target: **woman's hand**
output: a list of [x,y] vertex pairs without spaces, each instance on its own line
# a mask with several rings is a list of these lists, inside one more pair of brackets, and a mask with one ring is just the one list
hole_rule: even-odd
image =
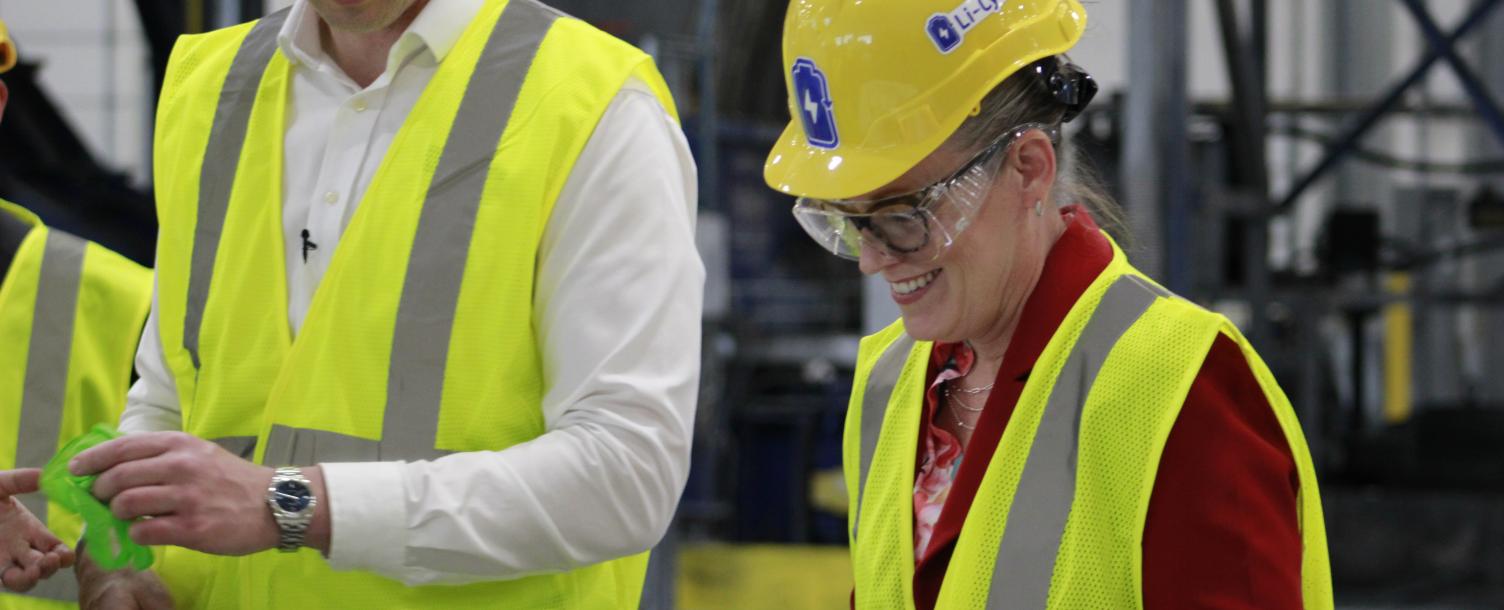
[[6,589],[15,592],[25,592],[60,569],[72,566],[75,558],[73,551],[53,534],[13,496],[37,491],[40,475],[37,469],[0,471],[0,581]]

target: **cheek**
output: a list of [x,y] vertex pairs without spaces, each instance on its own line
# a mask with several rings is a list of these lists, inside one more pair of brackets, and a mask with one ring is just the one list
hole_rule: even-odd
[[966,233],[947,256],[946,273],[952,280],[948,296],[963,327],[989,323],[998,314],[1007,292],[1007,282],[1018,259],[1015,236],[994,226],[978,225],[976,231]]

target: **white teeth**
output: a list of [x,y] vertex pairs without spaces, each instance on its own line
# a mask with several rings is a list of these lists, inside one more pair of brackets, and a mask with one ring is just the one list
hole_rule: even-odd
[[900,295],[906,295],[911,294],[926,286],[936,278],[940,272],[938,269],[918,278],[902,282],[890,283],[893,291]]

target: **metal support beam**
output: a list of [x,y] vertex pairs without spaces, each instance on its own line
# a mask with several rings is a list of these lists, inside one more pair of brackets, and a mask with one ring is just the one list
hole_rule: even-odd
[[[1267,83],[1269,70],[1269,21],[1270,17],[1269,4],[1267,0],[1251,0],[1250,17],[1250,27],[1251,45],[1253,49],[1257,72],[1260,76],[1260,80]],[[1267,100],[1267,85],[1264,92]]]
[[[1296,181],[1295,185],[1281,200],[1277,207],[1277,211],[1284,212],[1290,210],[1303,194],[1320,180],[1333,167],[1356,148],[1361,138],[1365,135],[1402,100],[1405,93],[1422,79],[1442,56],[1434,44],[1405,78],[1387,92],[1380,101],[1356,119],[1340,138],[1327,147],[1325,154],[1312,170]],[[1447,36],[1440,41],[1450,48],[1472,30],[1483,24],[1492,11],[1501,4],[1501,0],[1482,0],[1476,4],[1460,24]]]
[[1420,0],[1402,0],[1403,4],[1410,12],[1420,27],[1432,51],[1441,55],[1451,67],[1483,120],[1491,128],[1502,144],[1504,142],[1504,112],[1500,111],[1501,106],[1469,64],[1459,56],[1454,43],[1448,40]]
[[1191,190],[1189,175],[1187,79],[1188,11],[1186,0],[1131,0],[1129,7],[1129,72],[1135,76],[1128,82],[1124,120],[1126,131],[1121,163],[1125,201],[1137,241],[1144,245],[1135,254],[1135,264],[1148,273],[1163,279],[1170,289],[1185,293],[1191,282],[1190,224]]
[[154,80],[152,91],[160,92],[164,83],[166,67],[174,44],[178,37],[185,32],[185,12],[181,3],[176,3],[169,0],[135,0],[135,4],[144,35],[146,39],[153,71]]
[[[1464,334],[1469,340],[1465,341],[1469,384],[1472,396],[1480,403],[1504,404],[1504,376],[1496,373],[1504,368],[1504,342],[1489,338],[1504,337],[1504,309],[1476,309]],[[1491,20],[1480,35],[1475,65],[1484,74],[1484,81],[1498,91],[1504,88],[1504,15]],[[1468,285],[1494,297],[1495,302],[1504,303],[1504,233],[1494,236],[1499,242],[1494,251],[1473,257]],[[1474,158],[1498,158],[1504,154],[1504,143],[1480,131],[1471,136],[1472,143],[1470,149]],[[1479,182],[1498,192],[1504,189],[1504,174],[1497,173],[1490,176],[1483,176]],[[1504,582],[1504,561],[1493,571],[1497,582]],[[1482,204],[1483,193],[1472,194],[1476,206]],[[1487,232],[1479,231],[1473,234],[1475,239],[1487,236]]]
[[724,199],[720,190],[720,134],[718,82],[717,78],[721,45],[717,44],[720,9],[718,0],[700,0],[696,36],[697,42],[702,54],[698,68],[699,92],[697,155],[700,179],[700,208],[721,212]]
[[213,17],[209,21],[209,28],[216,29],[232,26],[240,22],[240,0],[217,0],[211,11]]
[[1249,28],[1242,27],[1235,0],[1217,0],[1217,11],[1233,98],[1233,120],[1228,139],[1233,151],[1229,182],[1237,196],[1232,192],[1209,197],[1208,204],[1220,206],[1226,221],[1236,220],[1242,231],[1241,254],[1244,298],[1253,314],[1243,330],[1256,345],[1269,335],[1267,311],[1272,291],[1268,261],[1268,237],[1270,212],[1267,143],[1267,77],[1264,54],[1267,43],[1262,37],[1267,35],[1267,6],[1265,0],[1251,0]]
[[[1266,120],[1267,112],[1264,61],[1259,55],[1264,44],[1258,37],[1258,26],[1246,34],[1240,26],[1235,0],[1217,0],[1218,19],[1224,43],[1224,52],[1230,78],[1236,127],[1229,139],[1234,143],[1236,163],[1233,169],[1242,187],[1266,196],[1268,188],[1268,173],[1266,147],[1267,137]],[[1253,4],[1262,6],[1264,0],[1254,0]]]

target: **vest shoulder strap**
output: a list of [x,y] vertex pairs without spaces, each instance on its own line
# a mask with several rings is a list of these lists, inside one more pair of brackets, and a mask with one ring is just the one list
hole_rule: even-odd
[[848,457],[847,463],[856,463],[855,479],[848,482],[848,489],[853,491],[850,516],[850,542],[855,545],[859,529],[861,500],[892,395],[906,366],[913,358],[912,354],[917,342],[905,333],[900,320],[881,332],[863,339],[859,355],[858,370],[846,425],[859,436],[860,446],[856,454]]

